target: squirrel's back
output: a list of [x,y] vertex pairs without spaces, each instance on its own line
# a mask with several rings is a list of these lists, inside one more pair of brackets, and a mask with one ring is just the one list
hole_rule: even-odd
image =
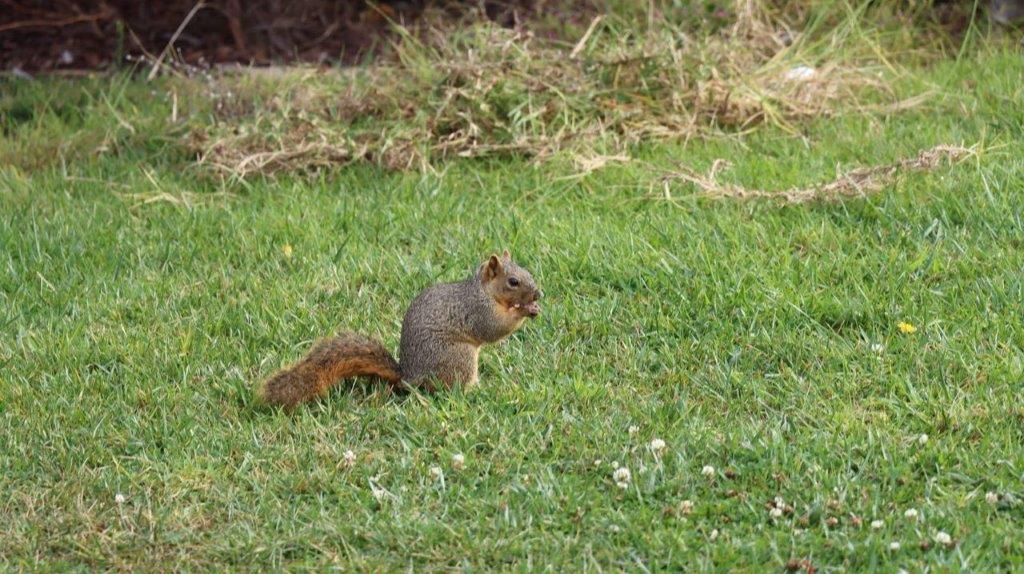
[[403,319],[399,355],[403,380],[414,386],[430,385],[429,379],[436,378],[447,386],[460,380],[472,385],[477,379],[476,365],[479,345],[483,342],[472,333],[472,316],[482,311],[490,313],[480,291],[469,281],[435,285],[423,291],[413,300]]

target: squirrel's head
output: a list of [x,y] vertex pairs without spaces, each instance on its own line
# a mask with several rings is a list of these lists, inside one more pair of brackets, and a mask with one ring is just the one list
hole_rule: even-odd
[[542,291],[538,288],[531,274],[525,269],[513,262],[509,253],[506,249],[501,256],[492,255],[480,267],[477,275],[481,282],[485,293],[492,297],[497,304],[509,312],[522,317],[536,317],[540,312],[538,301],[543,295]]

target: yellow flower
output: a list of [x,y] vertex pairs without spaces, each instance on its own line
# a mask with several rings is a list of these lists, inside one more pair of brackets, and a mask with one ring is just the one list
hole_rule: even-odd
[[292,256],[293,250],[291,245],[289,244],[285,244],[282,248],[283,253],[286,258],[290,258]]
[[898,324],[900,331],[905,334],[912,334],[916,332],[917,328],[915,325],[905,322],[900,321]]

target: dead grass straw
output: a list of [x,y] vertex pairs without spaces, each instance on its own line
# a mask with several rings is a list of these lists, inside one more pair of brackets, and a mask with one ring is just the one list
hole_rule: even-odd
[[674,180],[681,180],[694,185],[705,195],[713,198],[746,200],[759,199],[769,199],[794,204],[822,201],[835,201],[845,198],[866,196],[876,193],[892,182],[899,173],[934,170],[944,163],[954,163],[974,153],[974,149],[951,145],[939,145],[919,152],[916,156],[881,165],[857,168],[839,173],[833,180],[808,187],[796,187],[779,191],[746,188],[738,185],[718,182],[718,175],[730,167],[730,163],[723,159],[716,160],[707,174],[699,174],[685,168],[665,175],[662,181],[666,187]]
[[[363,69],[221,76],[215,81],[216,123],[195,130],[191,142],[202,166],[231,177],[328,168],[364,160],[393,169],[424,168],[444,158],[513,156],[542,159],[564,150],[577,155],[618,154],[637,142],[699,137],[724,131],[737,133],[765,123],[794,129],[799,123],[849,110],[870,109],[895,100],[889,86],[893,67],[877,61],[878,46],[836,31],[795,32],[789,14],[766,10],[760,1],[736,0],[733,24],[698,36],[684,26],[662,22],[638,30],[609,17],[593,19],[577,42],[542,41],[527,31],[506,29],[485,22],[464,26],[438,26],[413,33],[403,29],[390,57]],[[922,102],[913,98],[888,107],[898,111]]]

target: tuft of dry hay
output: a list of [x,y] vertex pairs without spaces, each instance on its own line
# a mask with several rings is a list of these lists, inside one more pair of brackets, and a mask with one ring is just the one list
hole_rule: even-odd
[[724,159],[716,159],[707,174],[702,175],[685,168],[665,175],[662,180],[666,188],[672,180],[682,180],[694,185],[708,197],[746,200],[755,199],[765,199],[780,200],[786,203],[797,204],[819,201],[834,201],[850,197],[862,197],[878,192],[894,179],[898,173],[932,170],[946,162],[953,163],[975,153],[975,149],[951,145],[937,145],[914,156],[891,163],[868,167],[861,167],[837,174],[834,180],[808,187],[800,187],[777,191],[746,188],[738,185],[717,182],[718,174],[732,165]]
[[[814,32],[831,41],[829,49],[815,53],[800,47],[813,42],[794,31],[788,13],[766,9],[766,3],[753,0],[733,0],[733,24],[698,37],[679,25],[661,21],[642,29],[622,28],[610,18],[594,18],[576,43],[541,40],[528,31],[502,28],[487,22],[461,26],[439,26],[413,32],[401,29],[391,57],[357,70],[305,70],[294,73],[221,76],[214,81],[216,123],[196,129],[189,140],[201,166],[230,177],[327,168],[364,161],[394,169],[428,168],[431,162],[447,158],[511,156],[543,159],[566,149],[578,156],[592,156],[599,147],[613,157],[637,142],[672,139],[682,140],[722,131],[742,131],[764,122],[793,129],[795,124],[850,109],[870,110],[859,102],[866,94],[874,102],[894,100],[874,50],[840,50],[843,40]],[[891,108],[897,112],[923,102],[921,98],[901,101]]]

